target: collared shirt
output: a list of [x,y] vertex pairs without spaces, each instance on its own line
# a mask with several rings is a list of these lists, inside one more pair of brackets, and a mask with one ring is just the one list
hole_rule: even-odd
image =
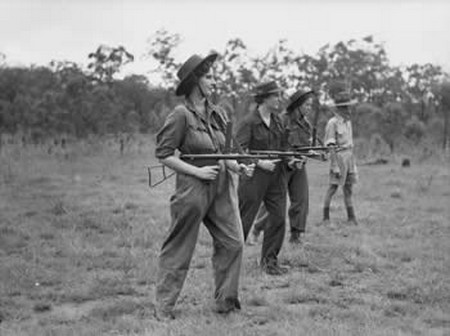
[[287,133],[287,139],[290,147],[294,148],[297,147],[309,146],[311,141],[312,133],[312,128],[310,124],[302,114],[299,118],[293,119],[289,113],[286,112],[282,114],[281,118],[285,126]]
[[222,152],[225,145],[225,129],[226,117],[219,107],[214,105],[208,108],[206,115],[210,116],[209,123],[206,117],[199,113],[188,100],[184,105],[178,105],[169,115],[157,135],[156,147],[155,154],[157,158],[162,159],[174,155],[175,150],[179,150],[182,154],[208,154]]
[[345,120],[341,116],[337,115],[329,120],[326,126],[325,133],[324,143],[326,146],[333,143],[338,146],[346,148],[352,148],[353,144],[352,125],[350,120]]
[[286,141],[285,130],[279,117],[273,114],[271,114],[270,128],[265,124],[259,112],[255,109],[240,123],[236,134],[236,138],[243,150],[275,150],[277,151],[286,149]]

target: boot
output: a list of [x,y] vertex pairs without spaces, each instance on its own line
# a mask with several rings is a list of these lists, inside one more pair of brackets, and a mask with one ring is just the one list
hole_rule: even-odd
[[286,267],[280,266],[276,260],[269,260],[271,261],[264,260],[266,261],[262,261],[261,266],[262,271],[269,275],[279,276],[288,273],[288,269]]
[[292,229],[290,237],[289,242],[293,244],[302,244],[301,235],[302,233],[299,231],[295,229]]
[[358,223],[356,219],[353,206],[349,206],[351,207],[347,207],[348,221],[349,224],[354,225],[358,225]]
[[324,207],[323,210],[323,223],[324,225],[328,225],[330,222],[330,208],[328,207]]
[[213,311],[218,314],[227,314],[235,310],[240,310],[241,306],[239,300],[236,298],[226,298],[225,300],[217,302],[215,304]]
[[254,227],[253,228],[250,233],[247,239],[247,245],[252,246],[256,245],[258,244],[261,231],[260,231]]

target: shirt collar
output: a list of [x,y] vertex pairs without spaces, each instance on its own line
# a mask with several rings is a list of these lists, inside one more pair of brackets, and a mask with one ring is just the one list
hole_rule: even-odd
[[347,122],[346,121],[340,114],[336,113],[335,115],[338,122],[343,123]]
[[[186,99],[185,103],[187,108],[196,115],[196,116],[204,121],[206,121],[206,116],[203,115],[198,112],[195,107],[193,103],[188,99]],[[217,107],[213,104],[208,104],[207,107],[207,113],[213,114],[218,113],[217,111]]]

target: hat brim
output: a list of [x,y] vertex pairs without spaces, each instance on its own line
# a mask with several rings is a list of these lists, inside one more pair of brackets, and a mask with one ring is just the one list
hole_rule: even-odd
[[202,67],[206,64],[209,63],[209,69],[213,63],[214,63],[218,56],[218,54],[216,53],[212,53],[204,58],[195,68],[194,67],[188,76],[187,76],[182,80],[180,82],[177,87],[175,91],[176,96],[181,96],[185,94],[187,89],[192,85],[192,74],[197,70]]
[[279,93],[283,91],[281,88],[277,88],[279,89],[268,91],[269,92],[259,93],[252,93],[251,96],[256,97],[267,96],[272,94]]
[[310,90],[305,92],[292,102],[286,107],[286,110],[289,112],[293,110],[297,107],[302,105],[310,95],[314,94],[314,90]]
[[355,105],[359,102],[355,99],[345,102],[334,104],[330,105],[333,107],[351,106]]

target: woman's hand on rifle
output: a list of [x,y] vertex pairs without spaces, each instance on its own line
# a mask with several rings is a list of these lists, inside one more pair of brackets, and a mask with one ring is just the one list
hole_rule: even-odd
[[252,177],[254,172],[255,167],[255,163],[246,164],[244,163],[238,163],[237,161],[231,160],[227,160],[226,163],[227,167],[236,173],[240,175],[244,175],[247,177]]
[[260,159],[259,161],[258,159],[257,166],[260,168],[264,170],[272,172],[276,169],[277,163],[278,163],[282,160],[280,159],[267,160],[265,159]]
[[212,181],[216,179],[218,174],[220,170],[220,166],[218,165],[213,165],[215,166],[211,166],[197,167],[197,169],[195,175],[198,178],[202,180]]
[[303,169],[304,165],[306,162],[307,158],[305,157],[295,157],[291,159],[287,162],[288,166],[291,170],[299,170]]

